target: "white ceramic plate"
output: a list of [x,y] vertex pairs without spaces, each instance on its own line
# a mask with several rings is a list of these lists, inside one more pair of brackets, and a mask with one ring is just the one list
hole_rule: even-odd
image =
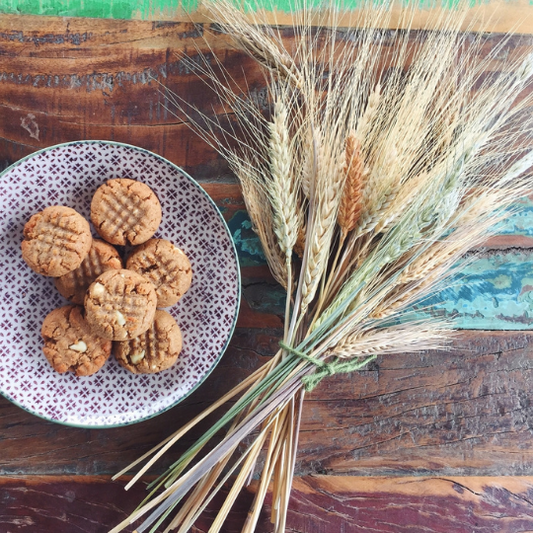
[[[0,175],[0,393],[27,411],[49,420],[74,426],[105,427],[124,425],[147,419],[172,407],[193,391],[215,367],[226,347],[233,332],[240,302],[240,281],[238,259],[228,228],[214,203],[200,186],[180,169],[165,159],[143,149],[113,142],[85,141],[55,146],[33,154],[13,165]],[[183,350],[178,362],[170,369],[154,375],[135,375],[120,367],[112,355],[102,369],[90,377],[77,377],[70,373],[60,375],[53,370],[42,353],[41,325],[45,316],[53,309],[68,303],[56,290],[52,279],[35,274],[22,260],[20,249],[23,227],[31,215],[50,205],[70,205],[89,220],[90,203],[96,189],[107,179],[125,177],[142,181],[154,190],[163,205],[163,221],[155,237],[169,239],[184,250],[193,265],[193,284],[179,303],[167,310],[175,317],[183,332]]]

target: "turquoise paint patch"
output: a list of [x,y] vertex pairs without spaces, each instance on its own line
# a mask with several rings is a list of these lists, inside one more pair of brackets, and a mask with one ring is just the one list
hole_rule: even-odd
[[[488,258],[480,258],[465,266],[461,273],[455,277],[445,289],[413,307],[418,315],[425,316],[429,314],[453,319],[457,328],[468,329],[521,330],[533,329],[533,285],[531,276],[533,272],[533,255],[527,251],[522,252],[505,252],[497,253]],[[430,307],[431,311],[426,310]]]
[[258,237],[252,229],[252,224],[246,211],[237,211],[227,223],[233,237],[238,253],[241,266],[261,266],[266,264],[266,260],[263,252],[261,243]]
[[533,237],[533,201],[528,198],[524,198],[517,204],[521,211],[513,213],[505,220],[500,223],[497,227],[496,233],[499,235],[515,235]]

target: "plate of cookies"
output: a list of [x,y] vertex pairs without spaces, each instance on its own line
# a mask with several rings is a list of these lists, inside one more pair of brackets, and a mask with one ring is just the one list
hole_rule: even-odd
[[51,421],[79,427],[114,427],[146,420],[174,406],[196,389],[216,366],[234,331],[240,300],[240,280],[238,259],[231,235],[216,205],[195,181],[171,162],[147,150],[119,143],[103,141],[83,141],[54,146],[28,156],[3,172],[0,199],[0,393],[27,411]]

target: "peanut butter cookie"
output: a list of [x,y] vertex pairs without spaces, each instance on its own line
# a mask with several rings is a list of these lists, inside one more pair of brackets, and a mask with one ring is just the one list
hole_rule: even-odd
[[63,206],[51,206],[32,216],[25,226],[23,231],[24,239],[21,244],[22,256],[31,269],[40,274],[53,277],[59,277],[79,267],[90,250],[92,239],[89,223],[78,213],[73,209]]
[[111,341],[100,338],[92,332],[82,313],[82,308],[69,305],[54,310],[46,316],[42,326],[41,333],[44,340],[43,352],[51,365],[58,373],[74,372],[76,376],[89,376],[99,370],[110,356],[112,345]]
[[182,337],[180,329],[173,317],[168,313],[162,310],[157,310],[153,324],[145,333],[127,342],[115,342],[113,351],[120,365],[132,372],[137,374],[154,373],[167,369],[175,363],[182,348]]
[[90,286],[86,294],[85,300],[86,318],[94,332],[104,338],[112,340],[128,340],[138,336],[146,331],[152,325],[157,303],[157,298],[154,286],[146,278],[132,271],[122,269],[120,270],[109,270],[100,275]]
[[108,242],[117,245],[139,245],[151,238],[157,230],[161,222],[162,216],[161,204],[153,191],[143,183],[129,179],[111,179],[98,188],[91,203],[91,220],[100,236]]
[[105,271],[113,269],[117,270],[123,268],[122,260],[114,247],[102,240],[94,239],[90,251],[78,268],[60,277],[55,279],[55,285],[61,295],[76,304],[83,305],[86,291],[92,282]]
[[135,249],[127,260],[127,268],[141,274],[154,284],[158,300],[158,307],[166,307],[174,305],[190,287],[192,278],[191,265],[185,253],[169,241],[162,239],[151,239]]

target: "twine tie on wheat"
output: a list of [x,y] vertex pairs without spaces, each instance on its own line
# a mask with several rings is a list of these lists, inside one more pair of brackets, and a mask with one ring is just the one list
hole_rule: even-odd
[[294,355],[315,365],[317,368],[315,372],[309,375],[302,377],[302,382],[306,391],[311,392],[323,378],[341,373],[350,373],[359,370],[372,361],[377,358],[377,355],[371,355],[363,359],[356,357],[349,359],[343,359],[336,357],[331,361],[327,363],[324,361],[311,356],[288,345],[281,340],[278,345],[286,351]]

